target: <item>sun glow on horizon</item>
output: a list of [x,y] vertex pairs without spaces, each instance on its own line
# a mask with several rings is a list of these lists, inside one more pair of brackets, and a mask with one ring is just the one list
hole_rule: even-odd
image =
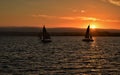
[[93,29],[97,28],[96,25],[93,24],[89,26],[92,28]]

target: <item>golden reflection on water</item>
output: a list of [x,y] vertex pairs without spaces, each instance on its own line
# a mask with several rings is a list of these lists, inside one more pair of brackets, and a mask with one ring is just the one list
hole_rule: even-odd
[[[52,43],[48,44],[43,44],[38,41],[38,38],[34,37],[8,37],[10,38],[5,37],[1,38],[0,43],[1,50],[0,59],[0,75],[32,75],[30,74],[37,75],[81,75],[119,75],[120,64],[119,61],[120,54],[119,49],[120,49],[119,45],[119,41],[117,44],[116,41],[120,40],[119,39],[113,38],[115,41],[115,43],[108,40],[111,40],[111,38],[102,38],[94,37],[93,36],[94,40],[93,42],[83,42],[81,41],[82,37],[68,37],[64,36],[66,37],[55,37]],[[114,46],[111,46],[111,44],[114,44]]]
[[[98,47],[96,41],[96,37],[92,38],[95,40],[92,42],[86,42],[87,47],[88,46],[86,50],[86,51],[81,52],[84,54],[81,59],[82,59],[84,60],[80,62],[83,62],[85,70],[88,68],[89,70],[89,72],[87,73],[92,72],[94,75],[94,73],[98,75],[102,75],[102,67],[103,69],[102,65],[106,62],[104,58],[103,60],[104,56],[102,55],[102,51],[96,48]],[[84,72],[87,74],[82,74],[85,75],[90,75],[86,73],[88,72]],[[84,63],[88,62],[87,63],[87,64]]]

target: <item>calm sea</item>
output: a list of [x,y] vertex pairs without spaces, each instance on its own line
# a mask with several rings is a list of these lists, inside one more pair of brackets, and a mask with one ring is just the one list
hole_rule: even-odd
[[60,36],[52,37],[53,42],[45,44],[41,43],[41,42],[38,37],[14,37],[10,36],[8,37],[0,37],[0,75],[120,75],[120,37],[94,37],[95,42],[85,42],[81,41],[83,37],[75,36]]

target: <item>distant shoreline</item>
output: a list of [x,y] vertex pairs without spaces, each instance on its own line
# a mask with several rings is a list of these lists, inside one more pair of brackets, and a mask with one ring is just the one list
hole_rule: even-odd
[[[0,27],[0,36],[39,36],[39,38],[42,34],[42,28],[38,28],[32,27],[34,28],[30,27]],[[76,28],[47,28],[47,30],[51,36],[84,36],[86,32],[86,29]],[[92,36],[116,36],[116,37],[120,36],[120,30],[116,29],[96,29],[92,31],[90,32],[92,32]]]

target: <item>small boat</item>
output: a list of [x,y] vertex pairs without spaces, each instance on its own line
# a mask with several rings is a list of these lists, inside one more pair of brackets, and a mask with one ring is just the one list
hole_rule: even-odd
[[85,38],[81,41],[90,42],[94,41],[91,34],[90,29],[90,25],[88,25],[88,27],[86,31]]
[[45,27],[46,26],[43,26],[42,33],[41,41],[44,43],[47,43],[52,42],[51,39],[51,38]]

